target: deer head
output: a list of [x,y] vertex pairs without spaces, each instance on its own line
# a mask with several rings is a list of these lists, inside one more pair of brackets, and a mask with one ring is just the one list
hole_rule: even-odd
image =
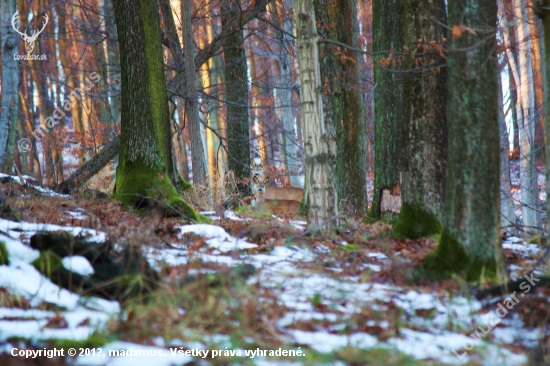
[[269,177],[265,177],[262,181],[259,177],[255,176],[254,176],[252,180],[252,194],[254,198],[252,202],[251,203],[253,207],[255,207],[259,204],[263,204],[264,200],[264,195],[266,188],[266,186],[269,182]]
[[29,36],[26,32],[20,32],[19,29],[20,24],[16,28],[16,23],[20,23],[19,19],[19,13],[20,12],[16,11],[12,18],[12,26],[15,31],[20,34],[22,38],[26,43],[26,48],[27,54],[32,54],[34,47],[34,43],[39,35],[43,32],[48,22],[49,18],[47,14],[44,14],[45,20],[43,23],[42,29],[38,31],[36,30],[32,30],[32,35]]
[[259,177],[263,176],[264,168],[264,162],[259,158],[253,158],[255,159],[251,159],[250,163],[251,171],[253,177]]

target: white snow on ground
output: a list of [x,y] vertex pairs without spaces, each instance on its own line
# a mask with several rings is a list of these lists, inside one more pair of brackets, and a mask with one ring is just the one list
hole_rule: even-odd
[[237,216],[233,211],[227,210],[223,213],[224,217],[225,218],[237,221],[249,221],[252,219],[246,218],[244,219]]
[[90,263],[85,257],[81,256],[71,256],[62,258],[62,263],[64,267],[68,270],[79,274],[84,276],[88,276],[94,273],[94,269]]
[[[340,275],[337,266],[330,264],[335,271],[330,274],[316,273],[306,269],[301,264],[312,264],[319,260],[315,250],[283,246],[274,247],[270,253],[251,254],[246,250],[258,246],[244,240],[231,237],[222,227],[201,224],[180,227],[180,234],[192,233],[206,238],[206,246],[217,249],[207,254],[206,247],[192,253],[204,261],[235,266],[242,263],[250,263],[258,269],[258,274],[247,280],[273,291],[278,302],[290,310],[276,322],[277,329],[287,336],[285,341],[301,345],[305,353],[309,347],[320,352],[333,352],[343,347],[350,346],[363,348],[382,347],[397,349],[418,359],[430,359],[453,364],[468,364],[473,358],[485,360],[485,364],[520,365],[526,361],[525,355],[513,353],[501,346],[504,344],[517,344],[518,340],[537,340],[537,331],[523,327],[520,321],[511,315],[492,331],[493,340],[483,336],[481,342],[469,336],[478,326],[483,324],[482,315],[474,315],[483,307],[481,302],[456,295],[444,295],[436,290],[416,289],[361,281]],[[105,234],[94,230],[0,220],[0,238],[6,244],[11,265],[0,267],[0,287],[27,298],[33,308],[45,303],[59,306],[58,314],[67,322],[66,328],[50,328],[45,326],[57,313],[35,309],[0,308],[0,343],[14,336],[28,338],[33,342],[52,338],[85,339],[96,329],[104,328],[109,318],[121,311],[118,303],[95,298],[87,299],[57,286],[38,272],[30,263],[39,256],[38,251],[29,248],[27,243],[32,234],[39,231],[65,230],[77,235],[81,233],[98,242],[105,240]],[[185,356],[171,356],[170,351],[159,340],[156,347],[123,342],[113,342],[101,348],[108,355],[104,358],[82,356],[75,359],[74,365],[142,365],[159,365],[184,364],[198,359]],[[353,316],[366,308],[382,313],[387,312],[391,305],[401,308],[400,338],[391,338],[383,342],[373,335],[360,331],[334,335],[349,325]],[[146,249],[147,258],[156,267],[162,262],[180,266],[190,261],[186,245],[174,244],[178,248]],[[108,350],[129,350],[163,352],[167,357],[109,357]],[[90,265],[84,258],[73,257],[64,260],[64,265],[77,273],[90,274]],[[509,239],[506,244],[508,249],[529,258],[537,252],[536,247],[520,244],[521,240]],[[331,326],[313,331],[293,329],[294,322],[310,320],[328,322]],[[387,256],[381,253],[369,253],[371,258],[379,261],[377,265],[368,265],[373,271],[386,264]],[[371,319],[366,325],[377,325],[385,329],[394,327],[385,320]],[[476,348],[459,360],[452,351],[462,354],[470,341]],[[434,316],[425,318],[416,316],[418,311],[432,311]],[[312,301],[316,297],[326,311],[319,311]],[[270,364],[269,360],[258,359],[257,364]],[[7,344],[2,351],[9,352]]]
[[198,224],[194,225],[190,225],[181,227],[181,234],[190,233],[210,238],[205,244],[218,249],[223,252],[235,250],[253,248],[258,246],[255,244],[249,243],[243,240],[231,237],[230,235],[226,233],[224,229],[218,226],[205,224]]
[[106,234],[102,232],[95,231],[97,230],[78,227],[68,227],[56,225],[21,222],[19,223],[3,219],[0,219],[0,230],[8,234],[13,237],[19,237],[22,233],[30,237],[38,232],[47,231],[66,231],[75,236],[82,235],[86,237],[88,241],[98,242],[102,242],[106,240]]
[[67,211],[65,212],[71,216],[71,217],[75,219],[82,220],[86,219],[88,216],[83,214],[83,213],[76,211]]
[[19,184],[31,183],[30,186],[43,194],[43,195],[59,197],[68,198],[71,196],[69,195],[60,194],[54,191],[49,188],[45,188],[38,185],[33,185],[37,182],[36,181],[35,179],[31,177],[26,175],[22,176],[23,180],[25,180],[25,182],[21,182],[21,179],[17,176],[12,176],[4,173],[0,173],[0,178],[9,177]]

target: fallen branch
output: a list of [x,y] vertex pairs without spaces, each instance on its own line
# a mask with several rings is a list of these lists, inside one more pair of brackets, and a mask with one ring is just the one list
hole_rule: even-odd
[[119,138],[117,135],[111,143],[104,148],[101,152],[88,161],[79,169],[63,182],[58,185],[55,189],[57,192],[65,194],[72,194],[76,192],[77,188],[84,184],[104,167],[119,153],[120,145]]

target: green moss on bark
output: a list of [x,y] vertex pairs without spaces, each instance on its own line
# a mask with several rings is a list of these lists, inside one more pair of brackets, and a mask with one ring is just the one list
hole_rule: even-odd
[[197,222],[207,223],[211,221],[204,216],[199,214],[187,203],[179,196],[175,187],[166,173],[161,173],[146,167],[138,162],[121,162],[117,169],[116,189],[113,198],[122,202],[125,206],[134,208],[153,205],[165,213],[171,215],[177,214],[174,209],[191,219]]
[[458,240],[451,234],[447,230],[443,230],[440,242],[435,250],[427,256],[422,265],[422,269],[426,275],[436,278],[448,278],[455,274],[460,275],[470,282],[477,282],[487,278],[497,279],[497,267],[496,258],[492,260],[488,261],[477,259],[471,260]]
[[178,175],[177,180],[177,189],[182,192],[183,192],[189,189],[193,189],[193,185],[186,181],[180,176],[182,175]]
[[398,221],[394,226],[392,230],[393,237],[415,239],[441,233],[443,229],[441,221],[433,214],[428,211],[423,207],[409,204],[403,204]]

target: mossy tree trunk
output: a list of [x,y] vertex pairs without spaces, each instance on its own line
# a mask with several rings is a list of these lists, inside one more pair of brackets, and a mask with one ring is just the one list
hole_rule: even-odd
[[221,19],[224,30],[233,29],[223,41],[225,64],[225,97],[227,105],[227,135],[228,169],[233,171],[236,177],[240,178],[249,177],[249,167],[250,151],[249,142],[250,138],[248,108],[249,99],[248,92],[246,54],[243,45],[243,32],[238,21],[241,16],[241,6],[237,0],[221,1]]
[[[375,219],[381,218],[381,208],[382,190],[391,189],[400,185],[399,179],[402,131],[402,109],[403,81],[402,74],[389,72],[375,65],[375,107],[374,128],[375,132],[374,145],[375,153],[374,166],[374,189],[372,205],[367,217]],[[400,0],[373,0],[372,4],[373,18],[373,52],[378,52],[390,50],[398,50],[403,46],[400,15]],[[384,58],[389,61],[385,64],[392,68],[398,68],[397,63],[390,62],[391,54],[376,55],[377,62]],[[388,213],[389,218],[393,218],[394,214]]]
[[399,219],[393,230],[395,236],[413,238],[436,234],[442,230],[441,220],[443,215],[445,187],[445,170],[447,153],[446,88],[447,68],[434,68],[447,63],[443,56],[445,29],[442,25],[446,22],[445,4],[444,0],[401,0],[401,17],[403,37],[403,47],[418,56],[407,56],[405,66],[408,72],[404,74],[403,99],[402,176],[401,188],[402,204]]
[[171,169],[172,164],[168,104],[162,52],[158,9],[156,0],[113,0],[119,40],[121,67],[121,99],[122,103],[121,118],[120,153],[119,164],[117,168],[115,193],[114,198],[129,206],[138,207],[144,203],[156,206],[172,214],[174,208],[193,220],[200,221],[206,219],[199,215],[186,203],[179,196],[172,182]]
[[305,161],[307,198],[308,210],[307,216],[309,232],[332,232],[335,228],[338,215],[337,198],[337,193],[333,183],[334,173],[331,169],[329,162],[335,159],[336,150],[335,137],[325,125],[321,92],[321,82],[319,60],[319,54],[317,44],[318,40],[313,0],[295,0],[298,60],[301,88],[300,96],[302,108],[301,112],[303,135],[306,157]]
[[444,220],[444,230],[438,248],[424,261],[424,268],[439,275],[443,274],[458,273],[470,280],[480,280],[482,276],[495,276],[499,260],[499,139],[497,85],[497,68],[495,28],[497,19],[496,1],[490,0],[469,0],[462,2],[449,2],[448,7],[449,24],[450,28],[460,25],[467,27],[465,31],[459,32],[454,27],[455,35],[449,34],[448,79],[448,157],[447,161]]
[[[343,47],[328,43],[321,43],[319,47],[324,110],[326,124],[336,131],[337,141],[336,182],[339,197],[342,201],[339,205],[350,214],[365,215],[367,207],[366,176],[367,153],[365,108],[361,89],[360,70],[360,61],[354,52]],[[357,5],[355,0],[320,0],[315,2],[315,13],[321,35],[326,39],[338,41],[352,47],[358,48],[358,36],[359,30],[356,9]]]

